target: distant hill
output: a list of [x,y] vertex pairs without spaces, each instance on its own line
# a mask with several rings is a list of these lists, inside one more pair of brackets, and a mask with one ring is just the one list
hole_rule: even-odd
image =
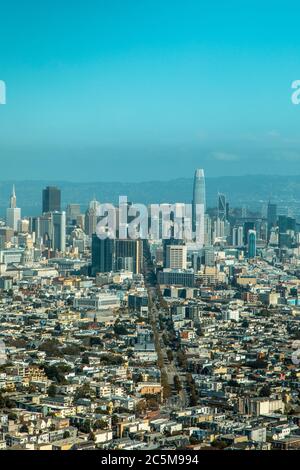
[[[83,211],[93,196],[101,202],[117,202],[119,195],[127,195],[129,200],[140,203],[179,202],[191,202],[192,196],[193,179],[180,178],[175,180],[165,181],[151,181],[136,183],[102,182],[81,183],[61,181],[52,182],[48,181],[13,181],[0,182],[0,214],[3,215],[8,202],[12,184],[16,183],[16,189],[18,205],[23,211],[23,215],[32,215],[39,214],[41,210],[41,199],[42,189],[49,184],[55,185],[61,188],[63,207],[70,203],[80,203]],[[275,202],[292,207],[300,206],[300,175],[292,176],[280,176],[251,175],[247,176],[228,176],[212,178],[206,178],[207,207],[215,206],[218,191],[225,193],[231,206],[240,206],[244,204],[254,207],[258,207],[267,202],[270,198]]]

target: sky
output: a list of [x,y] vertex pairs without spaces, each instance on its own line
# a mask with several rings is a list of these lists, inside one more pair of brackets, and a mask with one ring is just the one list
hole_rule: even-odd
[[193,175],[195,168],[204,168],[208,176],[255,174],[300,174],[300,106],[291,104],[292,82],[300,77],[299,2],[263,1],[135,0],[42,0],[0,2],[0,80],[5,80],[7,91],[7,105],[0,105],[0,180],[12,180],[129,181],[165,180]]

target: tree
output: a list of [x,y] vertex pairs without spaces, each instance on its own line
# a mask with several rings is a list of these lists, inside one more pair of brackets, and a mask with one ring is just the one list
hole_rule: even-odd
[[90,387],[88,384],[84,384],[84,385],[76,390],[75,397],[74,396],[75,400],[77,400],[83,398],[90,398],[92,394],[92,392]]
[[266,384],[260,389],[259,396],[262,397],[270,397],[271,393],[270,385]]
[[176,374],[174,377],[174,385],[177,392],[179,392],[183,389],[182,388],[181,382],[178,376]]
[[65,378],[65,373],[70,371],[71,369],[69,366],[63,363],[61,363],[54,366],[50,366],[46,365],[44,367],[44,371],[46,375],[49,380],[57,382],[59,384],[63,384],[67,383],[67,382]]
[[224,442],[225,441],[219,440],[215,440],[211,443],[212,447],[213,447],[217,449],[222,450],[228,446],[229,445]]
[[56,395],[57,389],[56,391],[56,386],[53,384],[51,384],[48,389],[47,392],[49,397],[53,397],[53,399]]
[[127,329],[123,326],[125,325],[119,324],[115,324],[114,327],[114,333],[117,335],[127,335],[128,333]]
[[168,361],[171,362],[173,361],[173,354],[171,350],[168,350],[167,353]]
[[124,360],[122,356],[118,355],[112,355],[106,354],[102,356],[101,357],[101,362],[105,364],[106,365],[122,365],[124,362]]
[[232,379],[228,381],[228,386],[233,387],[240,387],[240,384],[235,380]]
[[[3,397],[0,392],[0,409],[2,408],[6,408],[10,409],[15,407],[15,402],[8,397]],[[13,413],[10,414],[13,415]],[[14,416],[16,416],[15,413]],[[9,418],[12,419],[14,418]]]
[[44,342],[40,345],[38,349],[45,352],[48,358],[49,357],[62,357],[63,353],[61,349],[61,345],[59,341],[55,339],[49,339]]
[[95,430],[98,429],[103,430],[107,428],[107,423],[106,421],[101,419],[97,419],[94,423],[93,425],[93,429]]
[[161,384],[163,387],[163,396],[165,400],[171,396],[171,388],[168,382],[167,374],[163,373],[162,372],[161,380]]
[[89,358],[88,354],[83,354],[81,361],[82,361],[82,364],[89,365]]
[[90,340],[90,345],[91,347],[96,346],[100,346],[101,348],[103,344],[101,340],[99,339],[101,338],[95,337],[90,337],[89,342]]
[[20,432],[23,433],[28,433],[29,431],[28,426],[24,424],[20,427]]
[[92,431],[91,430],[90,422],[86,420],[79,426],[79,430],[84,433],[88,434]]
[[62,354],[65,355],[75,356],[79,356],[81,352],[81,348],[80,346],[76,344],[71,344],[73,345],[68,345],[63,348],[62,350]]
[[187,365],[187,363],[186,356],[184,352],[180,350],[179,352],[178,350],[177,357],[178,363],[180,368],[186,369]]
[[138,415],[143,414],[144,414],[144,413],[147,409],[147,401],[143,399],[141,400],[140,400],[136,406],[135,410]]

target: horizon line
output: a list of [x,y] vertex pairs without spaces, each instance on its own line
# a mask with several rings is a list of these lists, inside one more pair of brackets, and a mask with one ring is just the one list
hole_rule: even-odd
[[[81,181],[75,180],[53,179],[20,179],[16,178],[12,179],[0,179],[0,184],[27,183],[39,183],[48,184],[52,183],[73,184],[136,184],[152,183],[155,182],[166,183],[181,180],[193,180],[194,176],[187,177],[183,176],[184,177],[176,177],[169,179],[154,179],[133,181],[128,180],[124,181],[118,180],[87,180]],[[210,176],[204,175],[205,179],[237,178],[244,178],[265,177],[269,178],[273,177],[280,178],[295,178],[300,177],[300,173],[298,174],[274,174],[259,173],[255,174],[229,175]]]

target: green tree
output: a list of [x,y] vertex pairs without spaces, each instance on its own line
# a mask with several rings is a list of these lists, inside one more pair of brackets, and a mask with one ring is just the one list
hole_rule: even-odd
[[51,384],[48,389],[47,391],[48,395],[48,396],[53,398],[56,397],[57,389],[56,391],[56,386],[53,384]]

